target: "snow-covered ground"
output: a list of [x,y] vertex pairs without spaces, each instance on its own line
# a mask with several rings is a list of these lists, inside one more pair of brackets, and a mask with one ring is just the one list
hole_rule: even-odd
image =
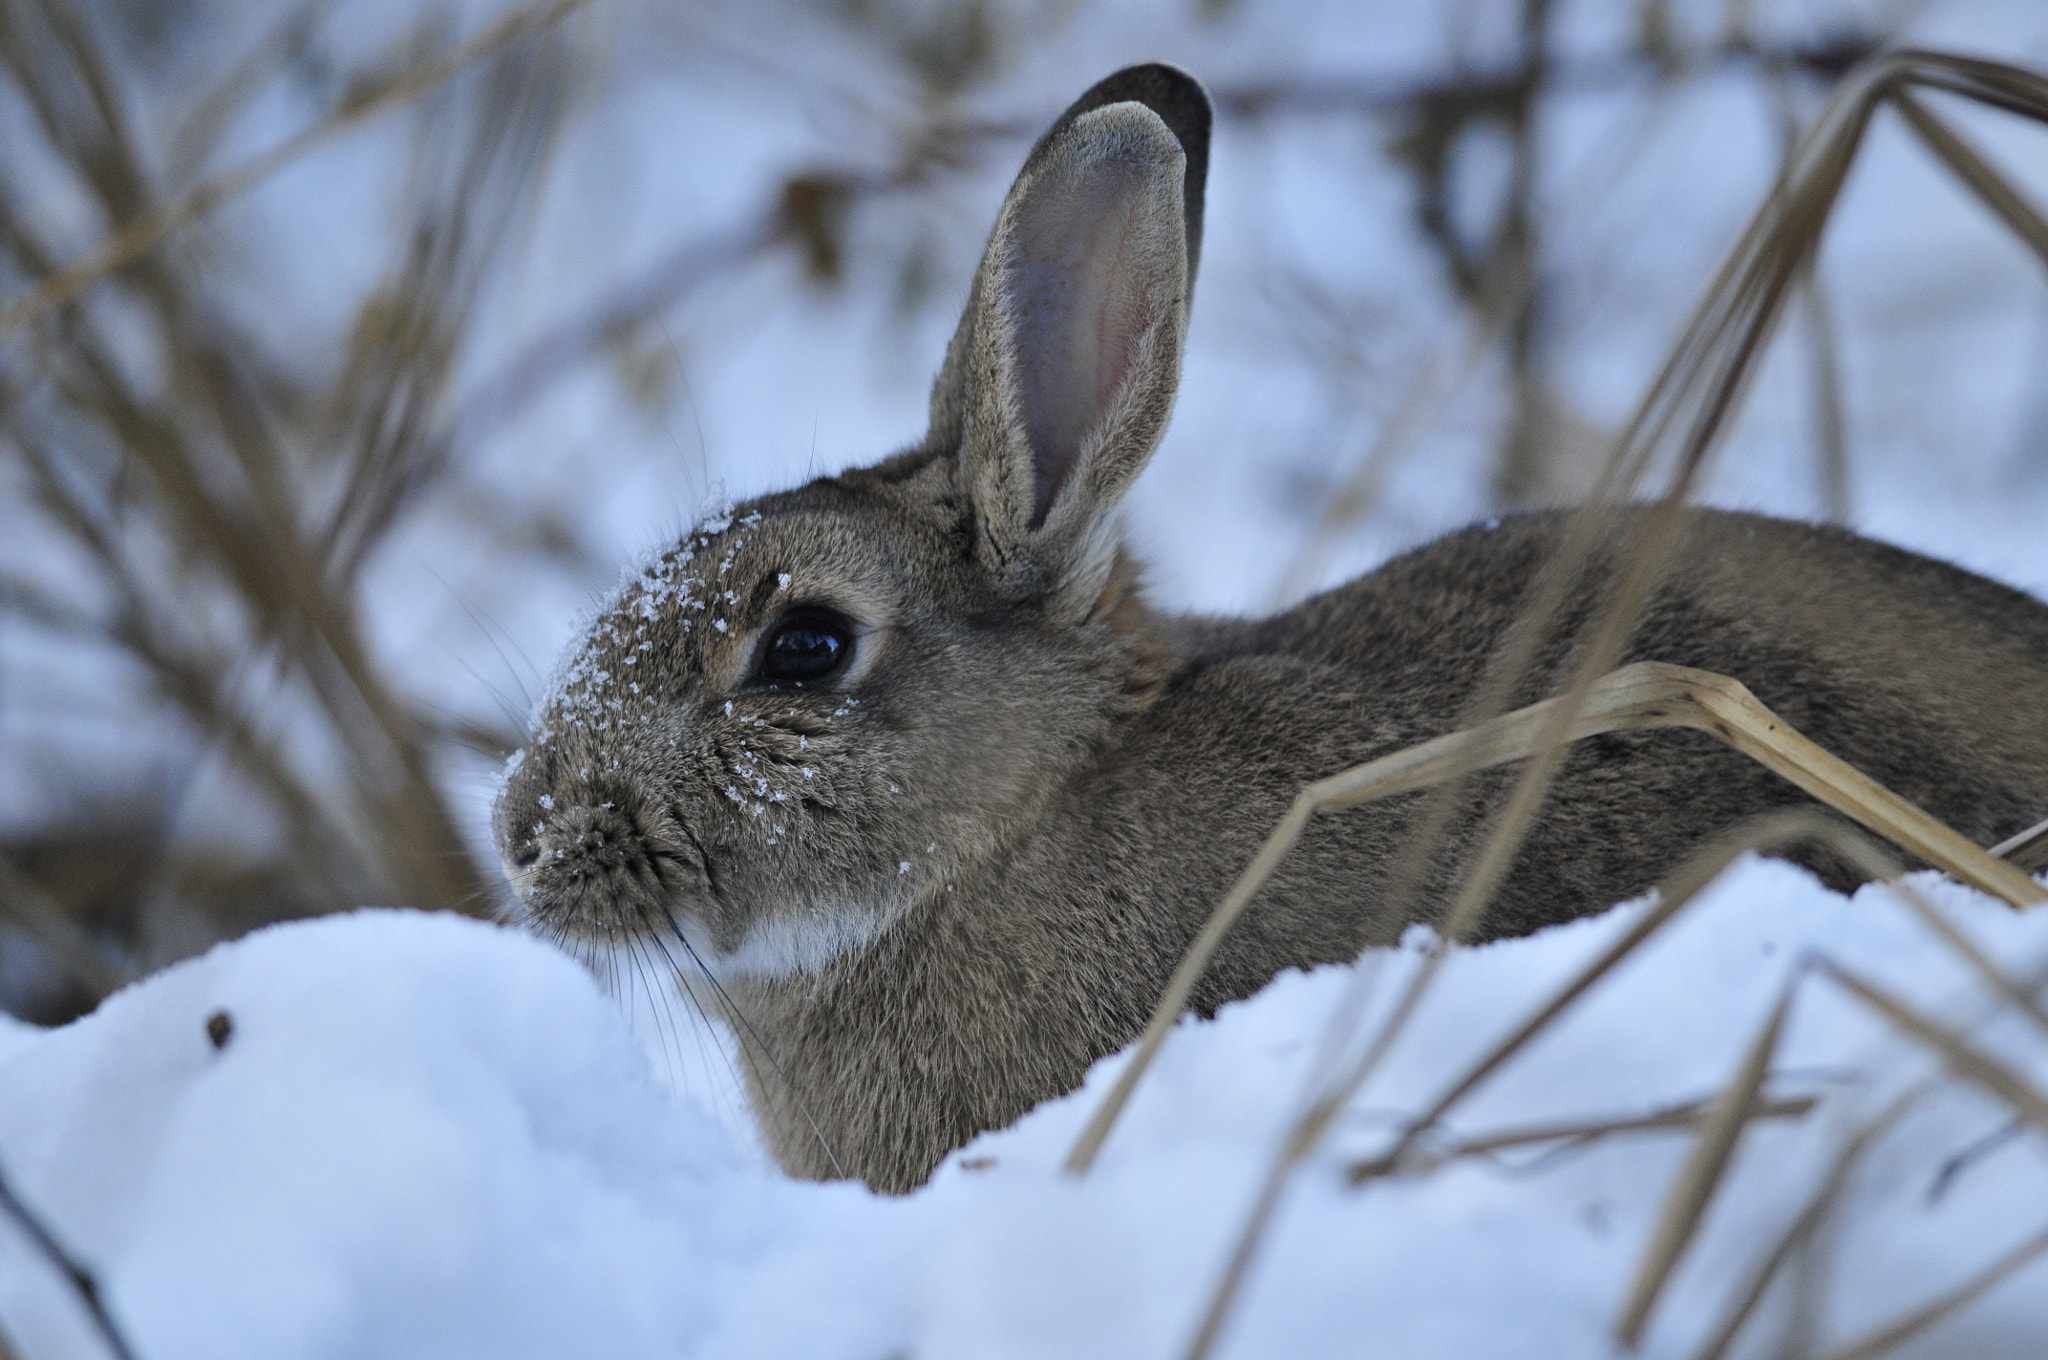
[[[1188,1343],[1340,1004],[1359,985],[1381,1007],[1420,958],[1415,948],[1298,976],[1175,1034],[1088,1178],[1057,1166],[1124,1058],[1101,1063],[1084,1089],[955,1154],[925,1191],[900,1200],[785,1180],[761,1160],[715,1044],[635,976],[619,998],[533,939],[447,918],[370,912],[265,931],[149,978],[53,1033],[0,1021],[0,1174],[93,1271],[138,1356],[1174,1356]],[[1223,1356],[1599,1356],[1689,1137],[1667,1128],[1567,1148],[1540,1142],[1353,1189],[1341,1175],[1632,921],[1641,904],[1537,937],[1455,954],[1390,1060],[1291,1185],[1221,1342]],[[1258,609],[1280,591],[1317,498],[1355,465],[1415,374],[1464,344],[1464,321],[1410,225],[1408,189],[1359,125],[1221,123],[1203,269],[1176,427],[1132,498],[1131,522],[1171,606]],[[2039,267],[1887,120],[1852,182],[1823,260],[1843,338],[1856,526],[2048,595],[2048,418],[2039,398],[2048,325]],[[473,453],[478,477],[514,500],[546,504],[619,561],[677,529],[714,480],[745,496],[913,438],[954,300],[899,309],[883,249],[832,294],[767,268],[694,296],[663,324],[682,378],[653,413],[584,370]],[[621,4],[585,28],[609,82],[572,127],[516,268],[489,301],[498,344],[464,360],[484,376],[530,336],[752,206],[765,174],[814,160],[865,165],[863,135],[889,119],[829,83],[805,33],[751,23],[749,5],[698,5],[685,21]],[[1884,889],[1843,900],[1785,865],[1748,861],[1452,1116],[1440,1145],[1522,1126],[1640,1116],[1715,1092],[1808,952],[1817,950],[1960,1027],[2038,1086],[2048,1087],[2048,1035],[1988,1005],[1985,987]],[[1618,422],[1771,169],[1776,133],[1754,85],[1730,75],[1658,103],[1624,88],[1556,108],[1560,393],[1596,427]],[[1824,1354],[1921,1307],[2048,1225],[2048,1144],[1964,1081],[1949,1078],[1868,1151],[1813,1251],[1769,1298],[1736,1354]],[[1937,1063],[1826,980],[1803,974],[1770,1095],[1821,1098],[1807,1115],[1758,1122],[1650,1326],[1645,1354],[1692,1357],[1848,1138]],[[1205,28],[1166,2],[1090,11],[1034,48],[987,101],[992,116],[1041,116],[1121,62],[1164,56],[1221,85],[1273,72],[1410,74],[1501,47],[1486,6],[1462,29],[1434,2],[1241,5]],[[490,660],[499,643],[544,662],[603,579],[502,568],[455,509],[423,514],[373,564],[364,614],[408,691],[451,713],[489,712],[479,690],[517,691],[537,670]],[[223,218],[249,252],[248,289],[309,302],[278,319],[321,354],[381,265],[374,233],[406,130],[384,125],[267,187]],[[1381,505],[1316,570],[1332,580],[1488,509],[1484,461],[1499,418],[1498,376],[1481,368],[1388,469]],[[1714,502],[1807,515],[1819,507],[1798,350],[1765,370],[1706,490]],[[2018,1359],[2048,1352],[2048,1259],[2039,1258],[1899,1353]],[[0,1333],[24,1360],[100,1354],[69,1289],[0,1224]],[[855,223],[928,243],[938,294],[962,282],[1015,156],[996,155],[922,204]],[[2034,0],[1926,5],[1918,37],[2039,64],[2048,59],[2048,15]],[[2024,915],[1926,878],[1918,882],[1995,959],[2021,977],[2048,969],[2048,914]],[[1353,389],[1318,379],[1287,319],[1307,298],[1377,318]],[[2048,184],[2040,133],[1963,111],[1957,120],[2031,184]],[[1565,4],[1568,42],[1603,51],[1635,5]],[[46,790],[10,744],[0,819],[19,822]],[[1758,4],[1762,19],[1817,30],[1859,5]],[[1721,5],[1678,6],[1704,32]]]
[[[925,1190],[901,1200],[781,1178],[696,1102],[674,1097],[612,1003],[580,968],[532,939],[446,917],[369,912],[265,930],[136,985],[61,1032],[0,1031],[0,1154],[16,1187],[96,1270],[110,1309],[148,1360],[357,1356],[1165,1357],[1185,1346],[1299,1094],[1327,1019],[1358,971],[1288,973],[1257,997],[1176,1032],[1088,1177],[1066,1177],[1060,1159],[1124,1058],[1099,1063],[1085,1088],[956,1153]],[[1572,1150],[1541,1143],[1351,1189],[1343,1167],[1382,1148],[1394,1116],[1417,1109],[1635,919],[1635,903],[1593,921],[1455,955],[1384,1071],[1294,1182],[1219,1352],[1231,1356],[1605,1356],[1626,1281],[1690,1139],[1672,1130],[1622,1135]],[[1780,991],[1815,951],[1955,1025],[2036,1083],[2048,1083],[2048,1035],[1985,1004],[1982,984],[1883,888],[1844,899],[1778,862],[1745,861],[1452,1117],[1447,1142],[1531,1124],[1622,1118],[1697,1099],[1725,1084]],[[2006,1108],[1957,1081],[1925,1100],[1859,1164],[1811,1277],[1816,1352],[1882,1325],[1961,1282],[2048,1223],[2048,1160],[2038,1133],[1978,1146],[2010,1121]],[[1690,1356],[1756,1260],[1802,1206],[1847,1135],[1938,1065],[1826,981],[1801,983],[1768,1095],[1822,1097],[1805,1117],[1760,1121],[1739,1147],[1731,1180],[1651,1327],[1645,1355]],[[2048,1261],[2037,1261],[1902,1355],[2030,1357],[2048,1334]],[[0,1317],[24,1358],[96,1354],[71,1295],[11,1232],[0,1236]],[[1917,881],[1985,951],[2022,976],[2048,964],[2048,913],[2021,914],[1925,876]],[[1381,1005],[1420,958],[1416,941],[1364,968]],[[1757,1334],[1783,1334],[1791,1290],[1765,1308]],[[221,1013],[232,1029],[217,1048],[207,1027]]]

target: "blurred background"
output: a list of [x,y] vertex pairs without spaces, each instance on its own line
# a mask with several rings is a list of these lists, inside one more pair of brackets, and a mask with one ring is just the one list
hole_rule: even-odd
[[[483,826],[495,778],[556,655],[626,562],[685,528],[705,506],[875,459],[921,434],[926,392],[996,205],[1034,135],[1085,85],[1130,61],[1172,60],[1208,82],[1219,107],[1203,264],[1178,415],[1128,514],[1163,603],[1202,610],[1268,610],[1468,520],[1579,495],[1785,151],[1850,65],[1905,41],[2048,67],[2048,7],[2035,0],[1142,0],[306,0],[0,0],[0,1009],[46,1024],[75,1016],[124,980],[270,921],[369,903],[492,911],[498,877]],[[1708,501],[1849,524],[2048,595],[2048,297],[2043,266],[1888,113],[1880,115],[1822,249],[1706,485]],[[1928,97],[2013,182],[2048,196],[2048,128]]]

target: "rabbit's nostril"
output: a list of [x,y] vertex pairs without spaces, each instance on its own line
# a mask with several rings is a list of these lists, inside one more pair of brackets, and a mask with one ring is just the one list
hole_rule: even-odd
[[528,868],[535,864],[540,856],[540,850],[537,843],[529,842],[514,854],[511,861],[516,868]]

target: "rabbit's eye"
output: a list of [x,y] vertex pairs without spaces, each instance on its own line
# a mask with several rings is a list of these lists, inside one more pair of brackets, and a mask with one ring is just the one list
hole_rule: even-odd
[[843,668],[853,655],[854,631],[849,621],[832,611],[805,608],[786,615],[769,635],[761,655],[758,678],[770,682],[801,683],[825,679]]

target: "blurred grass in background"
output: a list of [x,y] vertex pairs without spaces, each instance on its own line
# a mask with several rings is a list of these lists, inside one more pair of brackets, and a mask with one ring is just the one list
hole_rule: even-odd
[[[922,397],[997,197],[1032,135],[1080,88],[1127,60],[1174,59],[1210,83],[1219,108],[1219,169],[1182,419],[1134,512],[1142,539],[1210,544],[1210,577],[1165,550],[1167,595],[1240,605],[1297,593],[1460,518],[1572,498],[1788,140],[1856,60],[1955,11],[2006,41],[1996,57],[2040,57],[2048,20],[2025,6],[1511,0],[1333,6],[1278,0],[1163,0],[1137,8],[1076,0],[714,0],[466,5],[420,0],[0,0],[0,820],[0,1008],[45,1023],[77,1015],[122,980],[272,920],[372,903],[490,912],[498,889],[480,812],[548,658],[626,554],[683,525],[720,486],[738,496],[883,453],[919,432]],[[1862,311],[1830,305],[1826,269],[1811,283],[1753,439],[1771,473],[1730,493],[1785,512],[1855,521],[1865,433],[1880,453],[1924,410],[1932,444],[1987,442],[1940,414],[1955,400],[2013,434],[1949,479],[1988,497],[2043,464],[2032,266],[1987,223],[1978,247],[1900,270],[1897,289]],[[1954,396],[1927,356],[1966,353],[1965,331],[2011,360],[1970,370]]]

